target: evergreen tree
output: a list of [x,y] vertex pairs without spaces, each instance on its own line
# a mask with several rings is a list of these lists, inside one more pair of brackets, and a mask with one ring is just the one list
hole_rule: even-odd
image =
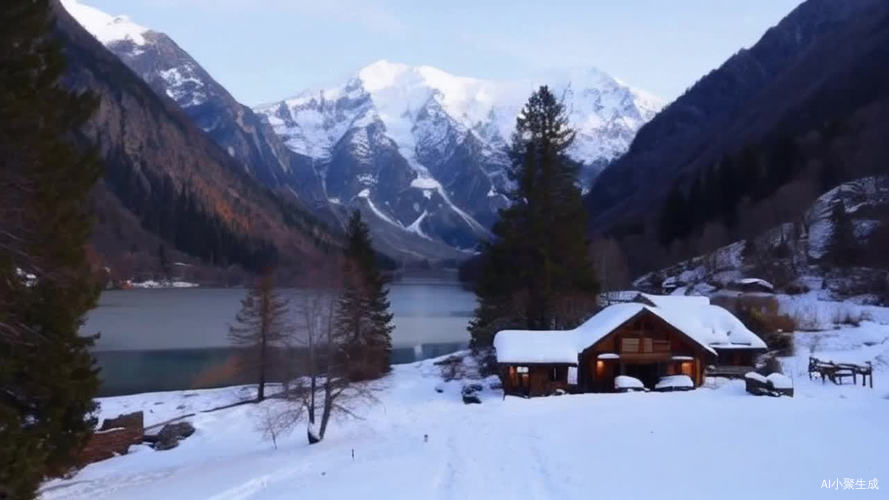
[[157,250],[159,264],[163,274],[164,279],[168,280],[172,280],[172,269],[171,264],[167,255],[166,247],[162,242],[158,247],[158,252]]
[[0,498],[31,498],[44,475],[59,473],[72,464],[74,454],[85,444],[95,424],[93,399],[98,389],[97,370],[88,349],[94,338],[77,336],[83,315],[96,304],[98,289],[91,276],[84,248],[89,238],[91,222],[86,202],[90,190],[102,171],[94,155],[77,150],[68,140],[92,114],[97,102],[92,95],[70,93],[59,84],[65,67],[61,49],[52,36],[53,8],[48,0],[10,0],[0,10],[0,162],[0,360]]
[[585,237],[586,217],[577,183],[577,166],[566,158],[565,152],[574,138],[574,132],[569,128],[564,108],[547,87],[543,86],[533,93],[517,119],[510,153],[512,164],[510,172],[515,188],[509,193],[511,205],[500,212],[500,218],[493,228],[495,239],[483,248],[482,275],[476,287],[478,306],[469,328],[472,337],[471,346],[477,351],[490,346],[494,333],[503,328],[552,329],[574,327],[588,317],[596,306],[598,286]]
[[719,203],[719,210],[722,216],[723,223],[727,229],[732,229],[737,225],[738,219],[738,206],[743,194],[741,191],[742,185],[737,165],[733,157],[725,155],[722,159],[718,168],[717,173],[718,178],[717,183],[718,191],[720,195]]
[[355,209],[349,221],[347,231],[347,244],[344,257],[344,289],[338,305],[336,321],[336,328],[347,339],[344,351],[349,358],[348,367],[350,380],[362,380],[378,378],[390,370],[392,320],[393,316],[389,311],[388,291],[385,287],[385,281],[378,268],[376,254],[373,248],[367,226],[362,220],[360,212]]
[[260,277],[242,301],[242,307],[236,317],[236,323],[230,326],[229,339],[232,345],[243,350],[241,367],[250,372],[255,373],[257,385],[257,401],[262,401],[265,396],[265,385],[268,381],[274,366],[275,348],[279,347],[286,334],[287,301],[276,292],[271,272],[267,272]]
[[675,239],[683,239],[689,235],[692,226],[690,205],[694,201],[691,199],[687,200],[680,186],[682,180],[677,180],[668,194],[661,211],[658,227],[658,238],[661,244],[665,246],[672,242]]

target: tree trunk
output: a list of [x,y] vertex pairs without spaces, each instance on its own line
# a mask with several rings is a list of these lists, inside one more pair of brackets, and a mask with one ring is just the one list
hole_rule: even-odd
[[264,400],[264,388],[266,380],[266,367],[268,363],[267,356],[267,345],[269,326],[271,322],[270,299],[269,294],[270,290],[264,290],[262,301],[260,332],[260,345],[259,374],[257,400],[260,402]]
[[332,410],[333,402],[331,392],[332,394],[332,389],[330,381],[330,376],[326,377],[324,389],[325,391],[325,397],[322,411],[321,422],[319,433],[319,439],[323,439]]
[[318,435],[320,434],[315,431],[314,406],[309,413],[309,421],[307,427],[307,440],[310,445],[315,444],[319,442],[323,439],[323,434]]
[[267,351],[266,342],[266,335],[264,330],[262,333],[260,350],[259,373],[257,400],[260,402],[264,400],[264,388],[266,380]]

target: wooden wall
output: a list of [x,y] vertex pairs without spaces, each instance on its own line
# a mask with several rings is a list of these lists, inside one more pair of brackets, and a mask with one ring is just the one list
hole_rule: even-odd
[[[567,376],[568,370],[571,365],[563,364],[531,364],[527,365],[501,365],[499,370],[504,392],[508,394],[524,396],[543,396],[552,394],[560,389],[567,392],[571,389],[568,383]],[[528,368],[527,374],[518,373],[519,366]]]

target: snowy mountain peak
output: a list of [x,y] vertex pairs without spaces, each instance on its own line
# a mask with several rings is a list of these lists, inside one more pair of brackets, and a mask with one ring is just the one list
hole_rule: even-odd
[[340,86],[305,91],[291,98],[257,107],[291,150],[314,159],[329,198],[366,207],[389,228],[394,227],[463,248],[472,248],[479,237],[485,238],[498,210],[507,202],[501,194],[509,187],[507,146],[518,114],[533,91],[541,84],[547,84],[563,98],[571,125],[579,131],[568,155],[583,165],[580,184],[586,188],[606,163],[627,149],[637,130],[661,108],[659,99],[631,88],[598,69],[585,68],[532,78],[502,81],[458,76],[431,66],[417,66],[382,60],[363,67]]
[[63,6],[69,14],[73,17],[102,43],[106,45],[119,41],[130,41],[139,46],[143,45],[147,42],[143,35],[149,30],[131,21],[125,16],[113,16],[95,8],[80,3],[76,0],[60,0]]
[[585,189],[606,163],[627,149],[637,130],[662,107],[659,100],[627,86],[596,68],[584,68],[527,79],[502,81],[458,76],[431,66],[416,66],[383,60],[365,66],[339,85],[304,91],[288,99],[261,106],[252,111],[239,105],[199,64],[164,34],[139,26],[122,16],[112,16],[73,0],[63,0],[63,5],[81,24],[160,94],[170,98],[222,147],[272,188],[285,184],[298,190],[301,196],[335,212],[359,208],[369,217],[376,244],[412,257],[456,257],[490,235],[489,230],[507,199],[501,194],[509,188],[507,148],[517,115],[537,85],[547,84],[564,99],[571,123],[578,132],[569,154],[582,165],[580,183]]
[[[614,158],[627,149],[636,131],[664,106],[661,100],[647,93],[630,87],[596,68],[575,69],[536,78],[504,81],[486,80],[455,75],[431,66],[416,66],[380,60],[361,69],[346,84],[328,89],[307,91],[284,101],[259,107],[258,111],[265,113],[294,150],[320,159],[350,128],[351,122],[366,115],[369,108],[385,126],[388,134],[404,151],[413,149],[417,134],[425,132],[417,128],[417,122],[439,111],[445,115],[437,123],[473,133],[487,147],[502,150],[515,124],[515,118],[528,97],[541,84],[549,84],[564,100],[572,123],[578,130],[578,137],[570,155],[585,165]],[[347,103],[356,104],[359,99],[363,105],[351,107]]]

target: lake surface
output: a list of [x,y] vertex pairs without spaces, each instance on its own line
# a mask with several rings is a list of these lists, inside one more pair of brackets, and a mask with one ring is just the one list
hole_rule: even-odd
[[[246,289],[138,289],[106,291],[101,295],[98,308],[89,312],[82,334],[101,333],[93,351],[102,370],[102,395],[205,387],[247,382],[243,378],[226,372],[225,367],[233,362],[234,351],[229,348],[228,329],[236,314]],[[419,277],[407,277],[390,285],[390,299],[394,320],[392,362],[403,363],[433,357],[464,348],[468,342],[467,325],[475,305],[474,295],[462,289],[456,279]],[[290,298],[297,297],[299,290],[285,289],[280,292]]]

